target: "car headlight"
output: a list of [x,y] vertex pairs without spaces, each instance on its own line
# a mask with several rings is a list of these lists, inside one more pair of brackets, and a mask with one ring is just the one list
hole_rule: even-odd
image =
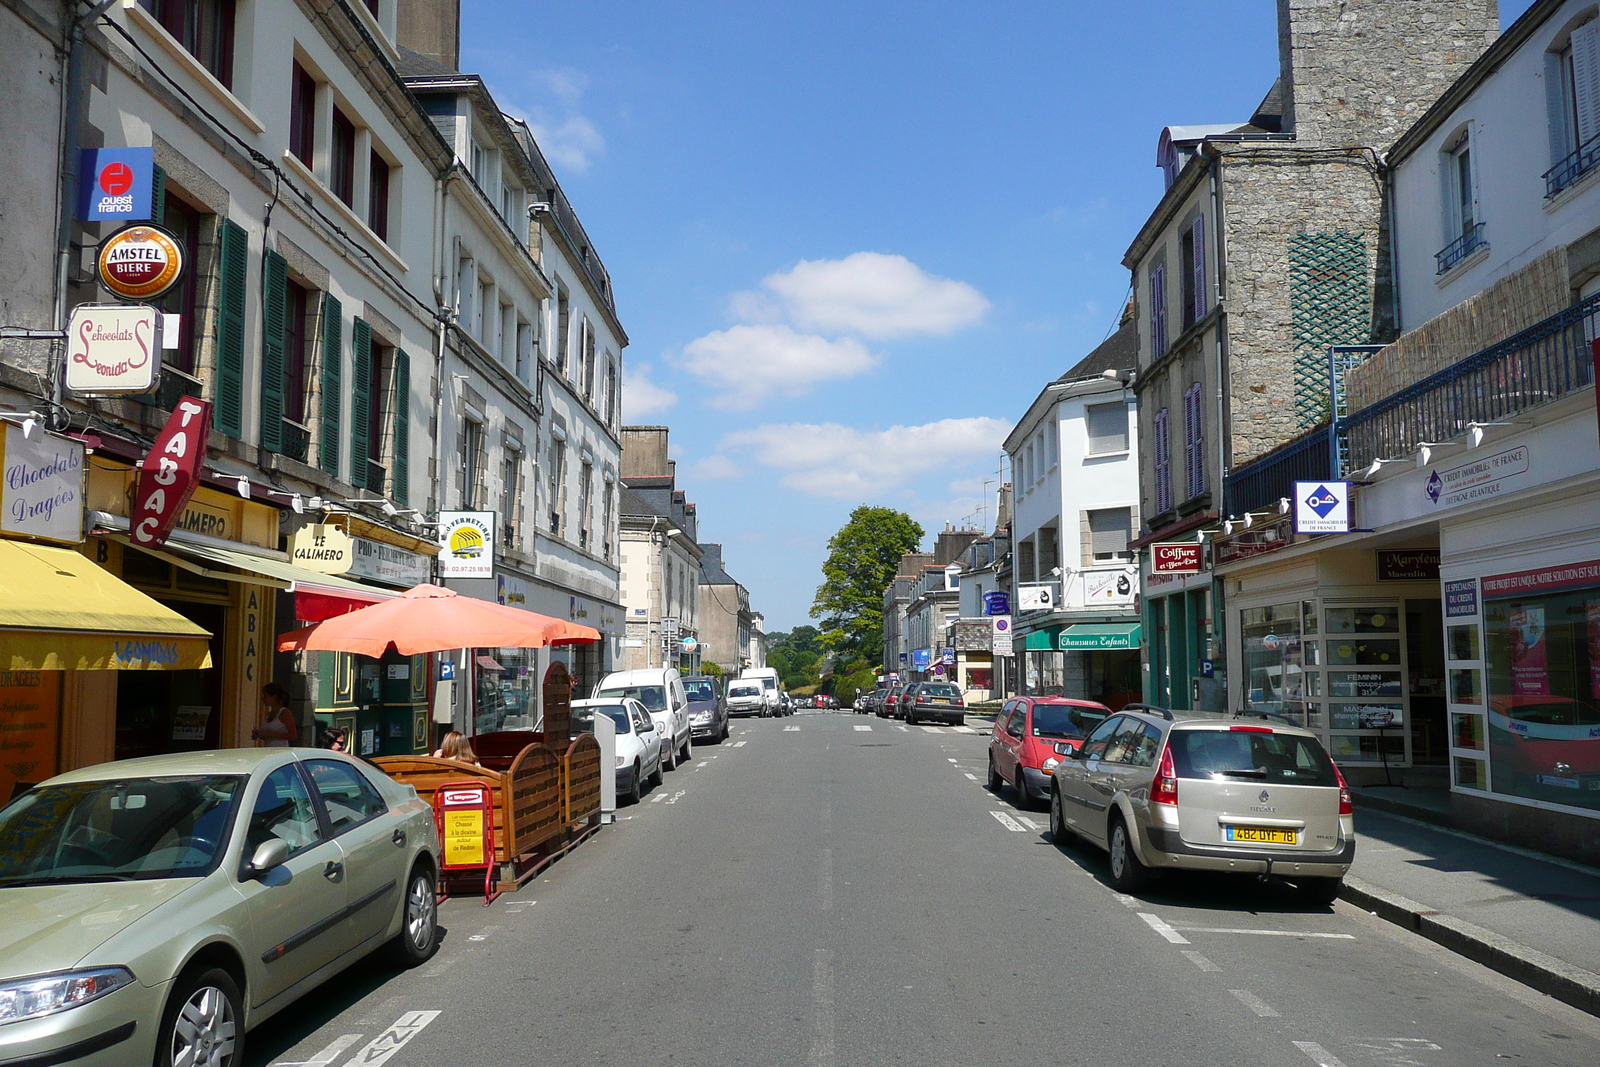
[[69,1009],[92,1001],[135,980],[130,971],[122,967],[110,967],[23,978],[0,982],[0,1025],[38,1017]]
[[1042,767],[1045,772],[1052,772],[1059,765],[1061,761],[1055,758],[1048,758],[1043,762]]
[[616,757],[615,769],[623,769],[627,764],[627,757],[623,756]]

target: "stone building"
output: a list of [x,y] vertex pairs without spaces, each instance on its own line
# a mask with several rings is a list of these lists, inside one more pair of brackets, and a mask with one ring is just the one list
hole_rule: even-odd
[[[1329,415],[1328,346],[1367,343],[1393,335],[1381,151],[1420,116],[1496,37],[1499,26],[1495,0],[1368,0],[1334,5],[1306,0],[1278,0],[1280,76],[1245,122],[1163,129],[1157,148],[1166,191],[1123,257],[1132,277],[1140,346],[1137,378],[1143,527],[1134,547],[1179,538],[1280,498],[1279,488],[1251,477],[1253,462],[1284,447],[1325,448]],[[1188,708],[1201,664],[1215,653],[1214,603],[1202,603],[1206,589],[1185,587],[1177,597],[1145,595],[1146,700]]]
[[701,663],[716,663],[725,674],[737,675],[751,655],[753,635],[756,631],[755,616],[751,609],[749,590],[727,573],[723,560],[721,543],[703,543],[699,577],[699,618],[701,638]]
[[668,458],[668,428],[664,426],[629,426],[622,429],[622,488],[620,496],[621,589],[626,618],[625,651],[620,669],[631,670],[665,666],[678,668],[683,675],[697,674],[703,653],[699,621],[701,559],[705,553],[697,542],[697,508],[675,484],[675,462]]

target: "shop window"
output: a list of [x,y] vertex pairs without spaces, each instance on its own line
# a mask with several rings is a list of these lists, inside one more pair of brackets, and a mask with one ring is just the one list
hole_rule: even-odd
[[1481,671],[1474,669],[1459,669],[1451,668],[1449,672],[1449,696],[1451,703],[1460,704],[1480,705],[1482,701]]
[[1384,736],[1344,734],[1335,733],[1329,736],[1328,752],[1336,762],[1398,762],[1404,759],[1404,736],[1398,732],[1392,732]]
[[1240,621],[1247,704],[1250,709],[1280,712],[1297,710],[1304,697],[1303,672],[1301,649],[1301,606],[1298,601],[1286,604],[1241,610]]
[[1448,637],[1449,659],[1457,661],[1475,661],[1479,659],[1479,629],[1477,624],[1452,625],[1448,629]]
[[1454,782],[1456,787],[1465,789],[1486,790],[1487,786],[1484,762],[1477,759],[1456,757],[1454,761]]
[[1482,751],[1485,747],[1483,717],[1475,713],[1452,713],[1451,744],[1453,748],[1477,751]]
[[292,76],[289,145],[290,152],[309,168],[313,166],[317,83],[311,74],[297,62],[293,66]]
[[225,87],[232,88],[235,23],[235,0],[140,0],[142,4],[181,45]]
[[328,184],[331,191],[348,206],[353,205],[355,188],[355,148],[356,132],[354,123],[336,106],[333,113],[330,147]]

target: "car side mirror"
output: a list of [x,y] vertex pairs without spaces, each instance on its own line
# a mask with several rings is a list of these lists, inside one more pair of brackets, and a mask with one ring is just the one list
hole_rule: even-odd
[[250,860],[249,869],[252,876],[259,878],[285,863],[290,854],[288,843],[278,837],[260,843]]

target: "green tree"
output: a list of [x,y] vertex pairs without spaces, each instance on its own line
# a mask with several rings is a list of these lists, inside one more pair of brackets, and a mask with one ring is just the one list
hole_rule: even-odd
[[882,595],[897,571],[902,555],[917,550],[925,531],[907,514],[888,508],[862,505],[854,510],[847,521],[829,542],[829,555],[823,566],[824,581],[818,588],[810,614],[821,622],[820,645],[835,652],[842,661],[876,662],[882,647]]

